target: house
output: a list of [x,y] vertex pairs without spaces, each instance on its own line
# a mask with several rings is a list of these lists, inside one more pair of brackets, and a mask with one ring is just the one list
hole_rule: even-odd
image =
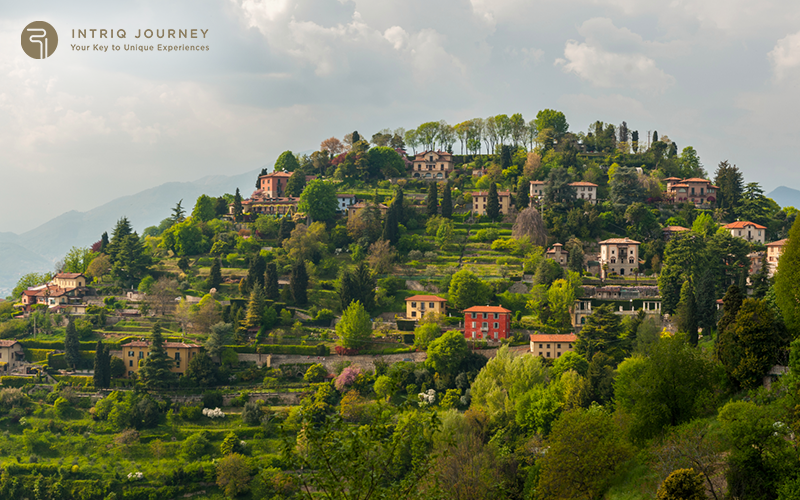
[[549,248],[545,254],[545,258],[554,260],[564,268],[567,264],[568,253],[564,250],[563,245],[559,243],[555,243],[553,247]]
[[[198,344],[191,344],[176,342],[164,342],[164,347],[169,357],[175,361],[170,371],[181,376],[186,372],[189,361],[195,356],[201,352],[202,346]],[[138,373],[141,367],[140,364],[149,354],[150,348],[150,341],[134,341],[121,346],[121,350],[128,378]]]
[[511,328],[511,311],[502,307],[496,306],[475,306],[464,310],[465,315],[464,319],[465,323],[464,335],[467,340],[478,340],[497,341],[508,338]]
[[[370,203],[359,202],[352,205],[348,206],[347,212],[347,216],[350,217],[354,215],[358,211],[367,207],[371,205]],[[378,203],[378,207],[380,210],[382,218],[387,214],[389,208],[386,204]]]
[[674,177],[665,178],[667,196],[675,203],[691,202],[697,205],[702,205],[713,204],[716,200],[717,193],[719,188],[709,180],[698,178],[679,179]]
[[606,240],[600,242],[601,254],[600,253],[601,276],[604,280],[609,274],[615,273],[623,276],[626,275],[637,274],[639,269],[639,242],[626,237],[624,238],[614,238]]
[[[472,200],[472,209],[475,215],[486,215],[486,208],[488,200],[488,191],[471,192]],[[501,214],[506,215],[509,213],[512,205],[511,200],[511,191],[498,191],[498,200]]]
[[545,181],[530,181],[530,192],[529,196],[531,200],[536,199],[542,199],[544,195]]
[[636,316],[641,310],[647,315],[661,315],[661,299],[658,297],[651,297],[642,299],[627,299],[615,300],[582,298],[576,299],[570,311],[571,315],[571,324],[576,331],[581,329],[586,322],[588,317],[592,315],[594,307],[611,304],[614,310],[615,314],[623,316]]
[[348,208],[356,203],[356,199],[355,195],[349,194],[337,194],[337,211],[344,213],[348,212]]
[[[275,215],[282,216],[296,213],[299,202],[299,198],[293,197],[279,197],[273,198],[267,197],[262,191],[258,190],[252,194],[250,198],[242,201],[243,213]],[[231,204],[229,208],[229,213],[233,215],[233,205]]]
[[420,153],[415,156],[412,165],[412,177],[425,180],[443,180],[449,177],[449,174],[453,172],[455,165],[452,153],[431,150]]
[[732,236],[744,239],[750,242],[756,242],[764,244],[766,235],[766,227],[749,221],[737,221],[723,226],[724,229],[729,230]]
[[437,296],[429,295],[416,295],[405,299],[406,305],[406,318],[411,319],[421,319],[426,313],[431,312],[442,314],[446,314],[446,299]]
[[86,277],[81,273],[57,273],[51,282],[52,284],[65,289],[77,288],[86,286]]
[[768,244],[766,245],[767,249],[767,263],[769,271],[769,276],[772,277],[777,270],[778,263],[781,256],[788,241],[788,239],[782,239]]
[[[575,191],[575,199],[580,199],[588,201],[591,204],[596,204],[598,199],[597,196],[597,191],[598,185],[590,182],[581,181],[569,183],[569,186],[573,187]],[[540,200],[544,197],[546,185],[546,181],[530,181],[530,191],[529,195],[531,200]]]
[[[765,252],[752,252],[747,254],[747,257],[750,263],[749,270],[749,275],[755,274],[759,272],[761,268],[762,262],[766,256],[765,257]],[[749,277],[748,280],[749,283]]]
[[573,352],[577,337],[575,334],[530,334],[530,351],[533,355],[545,358],[557,358],[566,352]]
[[30,288],[22,292],[21,302],[27,311],[32,305],[41,304],[47,305],[49,309],[60,305],[66,305],[79,300],[78,289],[76,288],[65,289],[57,285],[49,284]]
[[10,372],[19,366],[21,366],[25,359],[22,345],[17,340],[0,340],[0,371]]
[[665,241],[668,241],[677,234],[684,232],[689,231],[689,229],[681,226],[667,226],[663,228],[662,233]]
[[292,174],[291,172],[273,172],[273,173],[261,175],[258,178],[258,188],[263,193],[266,198],[279,198],[283,197],[288,180]]

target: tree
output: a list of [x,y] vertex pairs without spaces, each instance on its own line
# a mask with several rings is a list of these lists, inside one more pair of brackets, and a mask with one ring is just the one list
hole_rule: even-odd
[[372,332],[372,324],[367,312],[359,301],[353,301],[344,311],[341,319],[336,325],[335,329],[339,339],[339,344],[343,347],[351,349],[359,349],[365,346],[369,342]]
[[385,179],[397,177],[402,177],[406,175],[406,168],[403,159],[392,147],[384,146],[379,146],[370,149],[367,155],[370,166],[370,170],[375,177],[378,172]]
[[374,271],[379,274],[391,273],[393,267],[393,263],[396,257],[396,252],[390,245],[388,241],[384,240],[380,240],[371,244],[369,248],[367,260]]
[[288,180],[286,185],[284,195],[292,197],[299,197],[303,191],[305,187],[306,183],[305,175],[303,171],[297,168],[292,174]]
[[220,356],[223,347],[229,343],[233,332],[233,324],[223,322],[219,322],[211,326],[210,330],[211,332],[206,341],[205,346],[205,351],[210,355],[208,356],[216,357]]
[[191,216],[196,220],[207,222],[214,219],[216,215],[215,204],[214,200],[210,197],[204,194],[197,198],[197,200]]
[[539,246],[543,246],[546,242],[547,236],[545,224],[539,211],[535,207],[531,206],[522,211],[517,217],[512,228],[512,237],[517,238],[528,237],[533,244]]
[[245,318],[242,326],[246,329],[257,329],[261,327],[264,310],[264,305],[263,290],[258,286],[254,286],[251,290]]
[[569,270],[577,273],[582,274],[583,270],[584,258],[584,253],[581,242],[578,239],[578,242],[572,245],[569,249],[567,266]]
[[431,182],[429,186],[428,194],[426,200],[427,208],[426,212],[428,217],[434,217],[438,215],[438,199],[437,195],[438,191],[438,187],[435,182]]
[[367,311],[373,310],[375,301],[375,289],[377,285],[376,279],[372,271],[366,263],[362,261],[353,270],[344,269],[340,277],[340,285],[339,292],[341,305],[343,310],[347,309],[353,301],[357,301],[361,303]]
[[235,192],[233,206],[233,212],[234,219],[237,223],[242,220],[243,213],[242,198],[238,187]]
[[307,291],[308,287],[308,276],[305,263],[303,260],[297,260],[293,266],[290,277],[290,288],[293,299],[296,305],[302,306],[308,303]]
[[567,123],[565,115],[561,112],[549,109],[545,109],[538,112],[534,121],[537,130],[541,132],[546,129],[552,129],[554,132],[557,138],[567,133],[569,129],[569,124]]
[[770,287],[769,278],[769,271],[767,263],[767,257],[766,252],[761,257],[761,264],[759,270],[752,276],[753,298],[762,299],[766,297]]
[[13,298],[17,298],[21,297],[23,292],[29,288],[45,284],[52,279],[52,273],[34,273],[36,272],[23,275],[18,281],[11,294]]
[[308,383],[316,383],[323,382],[328,375],[328,371],[323,364],[313,364],[308,368],[303,377],[304,381]]
[[732,167],[726,160],[719,163],[715,176],[715,183],[719,188],[717,205],[725,211],[728,215],[732,215],[740,203],[742,197],[744,181],[742,172],[734,165]]
[[450,330],[434,340],[428,345],[427,354],[425,365],[441,375],[446,375],[455,376],[459,367],[464,359],[469,353],[469,348],[463,334],[457,330]]
[[441,335],[441,328],[436,322],[427,322],[419,325],[414,332],[414,346],[421,350],[426,350],[431,342]]
[[611,189],[611,197],[614,204],[629,205],[636,202],[641,202],[645,200],[645,191],[640,182],[637,171],[632,167],[618,167],[612,178],[609,182]]
[[443,190],[441,205],[441,216],[448,219],[452,218],[453,205],[452,198],[452,188],[450,182],[448,181],[445,186]]
[[485,303],[489,292],[489,287],[469,270],[462,270],[455,273],[450,280],[450,285],[448,295],[449,300],[455,308],[463,310],[476,305]]
[[498,218],[500,214],[500,210],[499,197],[497,192],[497,188],[496,183],[492,182],[489,187],[488,195],[487,197],[486,214],[490,219],[494,221]]
[[685,280],[681,288],[680,297],[676,313],[677,319],[677,325],[678,331],[688,334],[690,345],[696,346],[698,341],[698,322],[694,290],[691,280]]
[[298,210],[305,213],[314,220],[323,221],[327,221],[331,220],[335,217],[338,206],[338,201],[336,195],[336,188],[334,184],[320,179],[315,179],[308,183],[300,196],[300,200],[298,206]]
[[717,325],[717,342],[716,346],[718,359],[719,353],[720,342],[724,336],[729,327],[735,323],[738,312],[744,299],[739,288],[735,285],[731,285],[728,289],[723,298],[723,313]]
[[95,388],[99,389],[104,388],[108,388],[110,385],[111,376],[110,355],[108,350],[101,341],[98,341],[96,346],[95,355],[93,380]]
[[295,155],[290,151],[285,151],[278,157],[274,165],[273,172],[293,172],[300,169],[300,165]]
[[548,441],[549,449],[538,461],[540,470],[537,493],[547,498],[600,498],[607,488],[614,474],[620,466],[632,456],[632,450],[611,416],[598,406],[587,410],[574,410],[563,413],[554,426]]
[[146,388],[153,389],[167,386],[174,380],[174,374],[170,371],[174,364],[174,360],[169,356],[164,347],[164,340],[161,331],[161,324],[157,322],[153,327],[151,331],[151,340],[148,357],[144,359],[144,361],[139,371],[139,374]]
[[619,340],[623,331],[621,317],[615,314],[610,305],[603,305],[595,308],[578,334],[578,339],[575,347],[577,352],[585,356],[587,360],[591,360],[594,355],[599,352],[605,352],[613,357],[621,360],[624,356],[624,352],[621,352]]
[[702,240],[696,235],[690,232],[676,234],[667,244],[664,253],[664,263],[658,281],[662,299],[662,310],[666,313],[673,314],[680,299],[680,291],[683,282],[698,274],[700,260]]
[[200,352],[189,360],[185,374],[185,377],[199,387],[207,387],[212,386],[217,383],[219,375],[218,370],[216,365],[207,352]]
[[249,286],[263,288],[264,284],[266,268],[266,263],[263,257],[258,253],[251,256],[249,260],[248,273],[246,279]]
[[123,217],[118,220],[113,230],[111,239],[106,248],[106,252],[110,257],[112,264],[116,263],[124,242],[127,237],[134,234],[130,222],[127,217]]
[[206,286],[209,290],[214,289],[218,289],[222,283],[221,264],[219,258],[215,258],[210,270],[208,278],[206,282]]
[[515,200],[515,205],[518,211],[522,211],[528,207],[530,203],[529,194],[529,183],[524,178],[520,178],[517,190],[517,194]]
[[[172,224],[175,224],[181,222],[185,219],[185,211],[182,206],[182,198],[172,210],[172,214],[170,218]],[[107,233],[103,233],[106,234],[106,240],[107,238]]]
[[265,295],[268,300],[277,300],[280,295],[277,266],[274,262],[269,262],[266,266],[264,291]]
[[295,227],[295,225],[291,217],[285,216],[280,219],[278,235],[278,243],[281,244],[285,240],[291,237],[291,234]]
[[778,262],[777,273],[775,277],[775,283],[776,301],[780,309],[784,322],[789,330],[796,337],[800,331],[800,289],[797,285],[800,280],[800,222],[796,218],[789,232],[788,241],[784,247],[783,252]]
[[226,497],[233,498],[249,489],[249,484],[251,480],[251,471],[246,458],[238,453],[233,453],[227,455],[218,461],[216,468],[216,480],[217,484],[225,493]]
[[340,140],[334,137],[332,137],[323,141],[320,145],[320,150],[328,152],[331,158],[335,157],[344,152],[344,146]]
[[657,491],[657,500],[706,500],[707,498],[703,475],[695,472],[694,469],[678,469],[673,472],[666,478]]
[[73,369],[77,369],[81,362],[80,347],[80,342],[74,321],[71,317],[68,321],[64,343],[65,349],[65,357],[67,365]]
[[711,335],[716,322],[716,293],[713,275],[711,269],[705,269],[701,275],[696,292],[696,309],[698,321],[698,326],[702,329],[704,337]]
[[97,255],[88,248],[79,248],[73,246],[67,253],[64,259],[62,272],[71,273],[86,273],[90,263],[94,260]]
[[382,239],[388,242],[392,245],[396,245],[399,238],[399,210],[397,204],[397,200],[395,200],[389,208],[384,225]]

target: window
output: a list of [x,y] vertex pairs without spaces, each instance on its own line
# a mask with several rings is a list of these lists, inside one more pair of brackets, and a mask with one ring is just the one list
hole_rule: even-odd
[[572,349],[570,348],[572,348],[572,344],[570,342],[568,345],[568,348]]
[[129,357],[134,357],[135,355],[134,351],[129,351],[128,354]]
[[435,306],[433,302],[430,302],[429,305],[430,308],[434,308]]
[[129,360],[129,367],[133,367],[133,360]]
[[488,329],[488,322],[483,322],[482,324],[482,328],[484,328]]
[[416,302],[411,302],[411,306],[412,308],[416,308],[417,307]]
[[561,353],[562,352],[557,352],[557,356],[555,357],[560,357]]
[[176,352],[175,355],[175,360],[179,362],[181,358],[180,353],[181,352]]
[[543,354],[540,350],[539,355],[540,357],[544,355]]
[[495,331],[494,334],[494,339],[497,340],[498,338],[498,332]]
[[498,329],[499,328],[499,324],[498,322],[494,322],[494,326],[493,327],[494,329]]
[[476,328],[476,322],[473,321],[472,324],[472,326],[471,326],[473,329]]
[[550,353],[548,350],[546,353],[546,357],[550,358],[548,357],[550,357]]
[[561,348],[561,344],[559,343],[557,344],[556,345],[559,350]]
[[477,313],[473,312],[472,314],[472,318],[475,319],[477,318]]
[[488,315],[487,313],[483,313],[483,319],[488,319]]
[[180,360],[176,360],[176,368],[180,368]]
[[144,357],[144,353],[143,351],[139,351],[139,359],[143,359]]
[[551,345],[549,344],[547,344],[547,349],[550,349],[551,347]]
[[540,343],[539,346],[540,350],[542,348],[543,344]]
[[494,319],[498,319],[499,318],[499,314],[498,313],[494,313]]

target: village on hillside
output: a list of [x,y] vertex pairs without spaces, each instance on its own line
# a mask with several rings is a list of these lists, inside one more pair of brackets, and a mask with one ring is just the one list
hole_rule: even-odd
[[669,137],[597,121],[585,132],[573,132],[562,112],[544,109],[527,123],[520,113],[458,123],[427,122],[412,130],[382,130],[368,137],[355,132],[324,140],[310,156],[285,152],[250,185],[223,195],[176,201],[160,224],[138,231],[123,213],[114,227],[64,256],[52,273],[27,274],[0,307],[0,466],[0,498],[18,498],[37,487],[37,497],[96,499],[175,498],[199,494],[230,498],[373,498],[364,491],[382,498],[653,498],[663,485],[682,480],[705,498],[795,498],[782,491],[798,491],[797,413],[800,310],[795,289],[800,273],[800,224],[795,229],[796,208],[779,206],[738,168],[721,158],[713,172],[689,145],[681,149]]

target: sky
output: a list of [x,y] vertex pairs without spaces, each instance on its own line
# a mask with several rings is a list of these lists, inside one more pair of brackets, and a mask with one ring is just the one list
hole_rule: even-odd
[[[760,182],[767,192],[781,184],[800,189],[795,148],[796,117],[800,115],[800,2],[785,0],[673,0],[662,2],[631,0],[227,0],[27,2],[0,1],[0,231],[23,232],[69,210],[82,211],[165,182],[195,180],[207,175],[234,174],[272,165],[281,151],[314,151],[322,140],[357,130],[368,137],[382,128],[414,128],[422,122],[444,120],[451,124],[477,117],[521,112],[528,121],[546,107],[564,112],[573,132],[585,131],[596,120],[618,124],[626,120],[629,129],[666,135],[680,147],[694,146],[710,175],[722,159],[740,166],[747,181]],[[208,52],[74,51],[70,44],[163,44],[165,40],[132,38],[141,29],[189,29],[208,30],[206,38],[192,42],[209,46]],[[60,34],[57,51],[48,60],[31,60],[20,47],[22,29],[31,21],[48,21]],[[72,29],[126,29],[126,40],[72,40]]]

